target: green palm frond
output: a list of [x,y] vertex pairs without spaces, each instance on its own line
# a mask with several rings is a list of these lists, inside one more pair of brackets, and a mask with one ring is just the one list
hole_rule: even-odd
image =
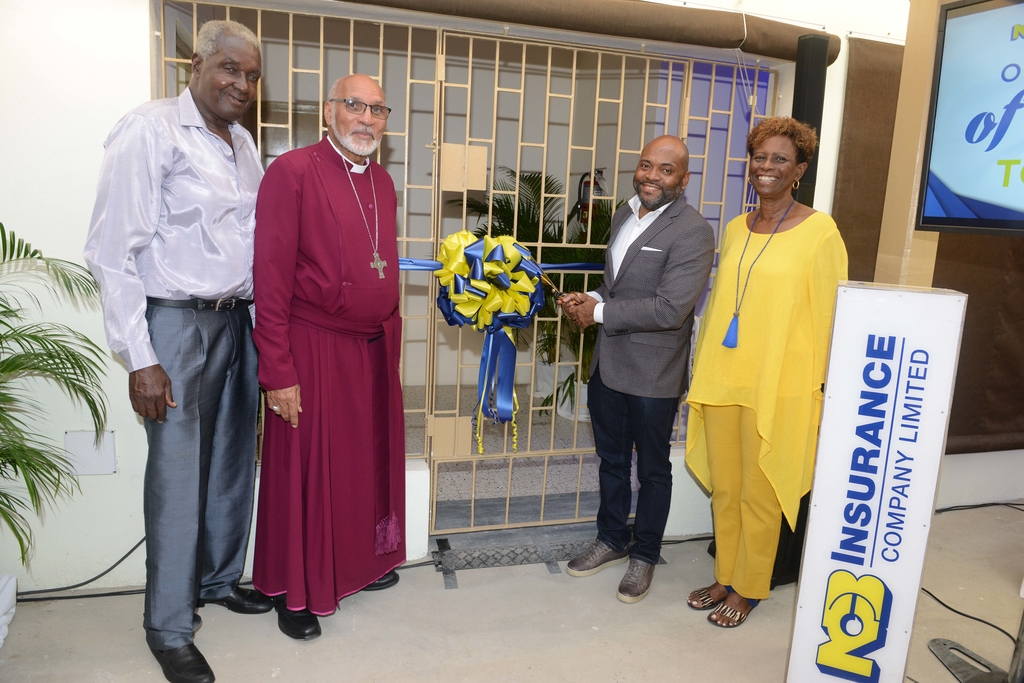
[[96,301],[99,289],[88,270],[77,264],[47,257],[0,224],[0,481],[13,483],[14,488],[0,488],[0,521],[11,531],[19,545],[22,563],[26,563],[34,539],[27,514],[41,514],[45,506],[78,490],[78,483],[63,450],[31,429],[44,408],[29,393],[24,380],[40,379],[54,383],[73,401],[87,407],[97,440],[105,424],[107,407],[102,385],[105,356],[103,350],[84,335],[64,325],[47,322],[27,322],[17,295],[25,295],[35,303],[39,303],[30,285],[42,285],[53,297],[63,296],[76,303]]
[[23,513],[28,512],[29,508],[24,500],[13,494],[0,489],[0,520],[13,534],[20,547],[23,564],[26,558],[27,548],[31,547],[32,537],[28,521]]
[[102,391],[103,363],[103,350],[82,334],[65,326],[52,323],[36,323],[15,327],[9,326],[0,320],[0,391],[12,381],[29,376],[42,378],[52,381],[73,400],[82,402],[89,411],[95,432],[100,433],[105,422],[106,404]]
[[98,287],[90,272],[83,266],[64,260],[45,257],[39,250],[7,229],[0,222],[0,300],[6,302],[10,300],[17,301],[13,294],[12,289],[38,303],[37,298],[26,286],[29,282],[41,284],[53,296],[66,295],[72,302],[79,303],[94,300],[98,295]]
[[[563,194],[564,186],[557,178],[537,172],[524,172],[517,175],[513,169],[503,166],[498,168],[493,186],[494,192],[484,196],[483,200],[468,196],[465,202],[460,198],[449,200],[448,205],[459,206],[465,204],[467,215],[476,216],[480,222],[474,233],[478,236],[515,236],[516,240],[527,245],[541,241],[550,242],[561,241],[563,225],[562,214],[563,200],[559,197],[543,196]],[[518,190],[518,201],[514,193]]]

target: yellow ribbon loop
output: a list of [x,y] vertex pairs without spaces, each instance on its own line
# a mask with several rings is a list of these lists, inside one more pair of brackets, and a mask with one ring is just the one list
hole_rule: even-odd
[[478,238],[465,229],[447,237],[440,247],[437,259],[443,266],[433,272],[441,286],[437,304],[450,325],[468,325],[488,335],[481,364],[475,429],[479,453],[483,453],[482,421],[485,416],[494,418],[496,422],[511,422],[513,451],[517,451],[518,435],[515,415],[520,406],[514,390],[515,348],[510,327],[526,328],[544,303],[544,292],[538,285],[543,272],[527,251],[510,236]]

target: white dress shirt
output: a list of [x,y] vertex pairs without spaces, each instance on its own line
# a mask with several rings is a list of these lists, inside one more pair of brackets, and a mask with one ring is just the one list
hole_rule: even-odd
[[85,259],[100,286],[105,328],[109,345],[133,371],[160,363],[151,345],[145,316],[148,296],[169,299],[253,298],[252,271],[256,197],[264,171],[251,136],[240,124],[230,124],[231,146],[207,128],[188,88],[179,97],[148,102],[123,117],[107,138],[95,205],[85,249]]
[[[615,241],[608,248],[611,254],[612,260],[613,274],[617,276],[625,255],[632,244],[673,202],[669,202],[655,210],[647,212],[643,217],[638,216],[641,205],[639,197],[636,195],[627,202],[632,211],[631,216],[626,219],[618,231]],[[603,309],[605,304],[599,293],[591,290],[588,294],[599,302],[596,306],[593,314],[595,322],[603,324]]]

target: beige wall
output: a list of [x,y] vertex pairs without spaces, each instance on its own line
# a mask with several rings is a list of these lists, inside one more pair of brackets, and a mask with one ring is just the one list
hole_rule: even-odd
[[914,231],[921,175],[922,159],[934,65],[939,8],[944,0],[911,0],[910,11],[885,202],[875,270],[875,282],[931,287],[939,233]]

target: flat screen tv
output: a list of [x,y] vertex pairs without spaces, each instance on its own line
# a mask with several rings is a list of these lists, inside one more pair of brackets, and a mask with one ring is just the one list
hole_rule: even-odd
[[934,77],[917,221],[917,229],[1024,236],[1024,0],[963,0],[940,7],[936,68]]

